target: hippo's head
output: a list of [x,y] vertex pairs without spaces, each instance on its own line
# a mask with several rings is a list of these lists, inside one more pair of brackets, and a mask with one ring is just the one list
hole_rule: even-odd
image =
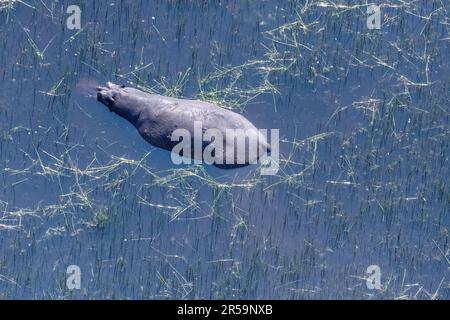
[[104,104],[104,105],[108,106],[109,110],[112,111],[112,106],[118,93],[124,86],[117,85],[110,82],[107,82],[106,86],[104,87],[97,87],[97,100]]
[[97,87],[97,100],[108,107],[111,112],[114,112],[134,124],[135,124],[140,114],[141,106],[139,102],[139,98],[135,93],[141,91],[122,85],[117,85],[110,82],[107,82],[105,86]]

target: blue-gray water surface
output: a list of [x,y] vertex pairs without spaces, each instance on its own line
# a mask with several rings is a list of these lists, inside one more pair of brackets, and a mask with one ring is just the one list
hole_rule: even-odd
[[[298,0],[234,1],[108,1],[0,0],[0,299],[434,299],[450,299],[450,143],[450,4],[448,0],[376,1],[381,12],[379,29],[367,24],[372,17],[366,1],[302,1]],[[280,129],[280,169],[276,175],[261,175],[258,165],[228,171],[205,165],[174,165],[168,152],[145,143],[133,126],[96,101],[95,94],[79,89],[109,81],[160,94],[214,102],[243,114],[259,128]],[[81,29],[68,29],[69,5],[80,6]],[[68,286],[68,266],[80,267],[80,290]],[[370,265],[380,269],[380,286],[371,283]]]

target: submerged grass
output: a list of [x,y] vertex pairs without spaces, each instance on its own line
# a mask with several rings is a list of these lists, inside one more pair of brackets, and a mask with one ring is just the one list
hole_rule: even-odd
[[[2,238],[12,232],[26,235],[10,247],[36,245],[53,241],[64,250],[45,269],[57,268],[73,259],[91,262],[90,293],[97,297],[230,298],[352,298],[438,299],[448,297],[449,175],[449,64],[449,11],[441,1],[389,1],[382,4],[383,22],[381,30],[365,30],[367,4],[330,1],[290,1],[290,13],[258,33],[258,51],[252,58],[242,55],[237,63],[208,62],[206,67],[194,57],[201,54],[193,47],[190,60],[173,61],[162,53],[147,60],[143,45],[148,42],[175,51],[168,28],[156,18],[147,23],[154,35],[133,20],[141,6],[121,4],[108,9],[113,17],[104,27],[90,23],[72,38],[68,34],[43,36],[14,14],[19,5],[49,14],[44,2],[0,1],[0,13],[8,16],[8,26],[19,34],[16,47],[9,38],[0,42],[1,52],[16,50],[17,55],[0,54],[0,62],[8,66],[0,76],[15,92],[32,92],[30,100],[0,96],[1,132],[0,139],[2,192],[0,196],[0,231]],[[85,128],[73,126],[79,119],[70,114],[71,88],[81,70],[109,78],[111,74],[148,92],[207,101],[242,112],[250,105],[274,103],[282,134],[280,171],[274,177],[262,177],[256,170],[243,177],[215,176],[202,166],[154,169],[154,152],[131,153],[112,148],[115,142],[83,136]],[[16,255],[5,244],[3,250],[18,263],[0,268],[0,276],[22,286],[30,279],[43,279],[34,269],[23,277],[13,274],[13,267],[26,268],[20,261],[41,261],[28,251],[24,256]],[[374,293],[365,289],[365,268],[374,262],[383,268],[383,289]],[[311,92],[328,108],[319,111],[292,102]],[[41,294],[29,287],[18,288],[7,281],[10,296]],[[53,297],[68,297],[63,284],[47,294]],[[120,60],[126,50],[134,56],[125,62]],[[107,14],[95,6],[95,19]],[[11,106],[25,106],[18,117]],[[189,26],[181,24],[173,28],[180,33]],[[115,35],[113,44],[105,34],[105,29]],[[63,14],[52,9],[52,21]],[[20,85],[10,79],[24,78]],[[79,102],[76,110],[85,110]],[[82,251],[74,239],[82,242]]]

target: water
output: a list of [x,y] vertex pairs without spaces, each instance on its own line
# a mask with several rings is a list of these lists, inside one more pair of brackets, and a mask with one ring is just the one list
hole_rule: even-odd
[[[383,2],[381,30],[367,29],[366,3],[350,1],[224,1],[220,3],[185,1],[98,1],[81,4],[82,30],[69,30],[66,25],[68,1],[25,1],[0,3],[0,180],[0,298],[91,299],[100,298],[165,299],[200,298],[247,299],[449,299],[449,253],[449,135],[449,51],[449,3],[440,1]],[[241,112],[259,128],[280,128],[281,169],[276,176],[261,176],[257,165],[229,171],[206,166],[174,166],[168,152],[149,146],[129,123],[109,112],[106,107],[76,90],[83,81],[121,83],[163,94],[216,102]],[[366,285],[366,269],[371,265],[380,266],[382,290],[370,290]],[[81,290],[69,290],[66,285],[68,265],[81,267]]]

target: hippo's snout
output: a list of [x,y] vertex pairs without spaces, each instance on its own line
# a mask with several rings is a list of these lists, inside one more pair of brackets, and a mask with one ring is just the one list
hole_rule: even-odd
[[100,88],[97,88],[98,91],[97,96],[97,101],[104,103],[103,102],[103,95]]
[[107,96],[108,96],[107,92],[107,88],[103,87],[97,87],[97,100],[105,104]]
[[125,87],[126,86],[117,85],[113,83],[108,81],[105,86],[100,86],[95,89],[98,91],[97,96],[97,100],[105,104],[105,105],[109,105],[109,103],[114,102],[114,97],[119,90],[120,92],[120,89]]
[[112,107],[115,100],[114,97],[114,92],[108,86],[110,86],[111,83],[108,82],[107,85],[107,87],[97,87],[97,100],[108,107],[110,111],[112,111]]

